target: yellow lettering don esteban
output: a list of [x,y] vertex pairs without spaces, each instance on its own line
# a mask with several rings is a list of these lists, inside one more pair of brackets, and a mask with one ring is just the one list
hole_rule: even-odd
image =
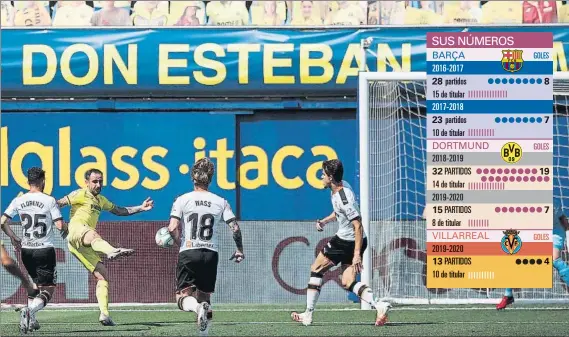
[[[263,83],[268,85],[275,84],[323,84],[327,83],[344,84],[351,78],[357,78],[362,55],[359,44],[348,44],[345,49],[338,48],[334,50],[327,44],[301,44],[296,46],[290,43],[260,44],[229,44],[225,46],[214,43],[197,44],[192,52],[189,44],[159,44],[158,49],[158,81],[160,85],[188,85],[194,82],[208,87],[218,85],[226,81],[228,72],[225,62],[237,59],[237,84],[244,85],[250,83],[250,76],[258,76],[256,70],[250,71],[251,59],[262,59]],[[83,86],[91,84],[100,77],[99,68],[103,70],[103,82],[106,86],[124,82],[129,85],[138,85],[138,63],[138,48],[138,44],[128,44],[125,51],[120,53],[114,44],[105,44],[101,53],[88,44],[78,43],[66,47],[59,58],[52,47],[40,44],[24,45],[23,52],[22,72],[24,85],[45,85],[51,83],[59,71],[66,82],[76,86]],[[401,54],[401,63],[397,60],[391,48],[386,44],[379,43],[374,51],[377,55],[376,66],[378,71],[411,71],[411,43],[405,43],[400,46]],[[71,66],[72,57],[86,57],[88,68],[86,74],[77,74]],[[333,60],[341,65],[336,69],[332,64]]]

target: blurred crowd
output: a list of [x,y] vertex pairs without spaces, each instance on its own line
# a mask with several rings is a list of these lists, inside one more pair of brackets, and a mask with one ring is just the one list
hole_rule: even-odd
[[569,23],[569,1],[504,1],[498,0],[484,1],[230,1],[22,1],[1,1],[1,26],[65,26],[74,27],[97,26],[198,26],[202,25],[223,26],[279,26],[283,25],[302,26],[312,26],[403,25],[486,24],[516,24]]

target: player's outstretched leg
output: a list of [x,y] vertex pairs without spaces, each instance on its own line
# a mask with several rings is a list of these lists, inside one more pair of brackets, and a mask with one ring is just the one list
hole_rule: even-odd
[[361,282],[356,281],[356,275],[355,271],[351,265],[343,272],[342,277],[342,284],[345,289],[352,292],[357,295],[360,299],[368,303],[377,310],[375,325],[378,326],[384,326],[388,319],[388,313],[391,308],[391,304],[383,301],[377,302],[374,298],[373,294],[370,288],[365,284]]
[[120,257],[132,255],[135,251],[131,249],[120,248],[116,248],[111,245],[100,236],[97,232],[93,230],[88,230],[83,236],[83,245],[91,247],[95,252],[106,255],[109,260],[113,260]]
[[305,313],[292,312],[291,317],[294,321],[299,322],[306,326],[311,325],[313,320],[312,316],[315,309],[315,306],[318,300],[323,282],[323,276],[330,268],[334,266],[334,263],[327,258],[323,253],[320,253],[315,260],[311,267],[311,272],[307,288],[307,295],[306,299],[307,301]]
[[510,305],[514,303],[514,299],[513,292],[511,288],[506,288],[505,291],[504,295],[501,300],[496,306],[497,311],[498,310],[502,310],[504,309],[509,305]]

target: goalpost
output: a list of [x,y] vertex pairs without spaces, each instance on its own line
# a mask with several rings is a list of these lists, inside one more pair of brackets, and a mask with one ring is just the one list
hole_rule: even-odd
[[[446,304],[495,303],[503,294],[503,289],[426,289],[426,225],[422,215],[425,205],[426,143],[426,99],[425,92],[427,76],[425,72],[360,72],[358,90],[359,160],[360,203],[364,229],[368,235],[369,246],[364,255],[362,281],[370,285],[377,296],[396,303],[417,304]],[[569,204],[569,129],[569,73],[554,73],[554,195]],[[555,270],[553,289],[514,289],[516,301],[543,303],[552,302],[569,302],[569,288],[562,284]],[[369,305],[362,302],[362,309],[369,309]],[[563,251],[562,258],[568,259],[567,252]]]

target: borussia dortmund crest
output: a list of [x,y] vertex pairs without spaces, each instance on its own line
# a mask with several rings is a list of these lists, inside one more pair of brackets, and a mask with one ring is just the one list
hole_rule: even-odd
[[518,71],[522,69],[523,63],[524,61],[522,57],[523,50],[519,50],[515,49],[514,50],[508,49],[502,51],[503,56],[501,62],[502,62],[502,66],[505,71],[513,73]]
[[519,235],[520,231],[511,229],[509,230],[503,231],[504,235],[501,241],[501,245],[504,252],[511,255],[515,254],[519,252],[522,246],[522,241]]

